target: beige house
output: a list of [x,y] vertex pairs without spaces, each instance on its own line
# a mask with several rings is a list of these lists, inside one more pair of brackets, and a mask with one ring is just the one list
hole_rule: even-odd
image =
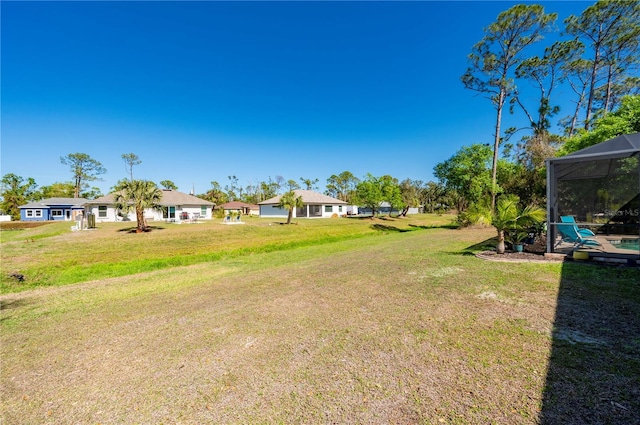
[[[298,196],[302,197],[303,206],[294,210],[293,215],[294,218],[324,218],[338,216],[342,216],[347,214],[347,202],[313,191],[307,190],[295,190],[294,193]],[[281,195],[280,195],[259,203],[260,211],[260,217],[270,217],[279,218],[288,216],[288,210],[283,208],[277,207],[280,201]]]
[[[158,210],[150,209],[145,209],[145,218],[148,220],[162,220],[174,222],[189,221],[212,218],[212,210],[215,205],[211,202],[175,190],[165,189],[161,189],[162,193],[160,204],[162,208]],[[136,216],[135,211],[130,211],[127,215],[115,209],[115,196],[114,193],[88,201],[84,204],[85,212],[94,214],[97,222],[136,221]]]

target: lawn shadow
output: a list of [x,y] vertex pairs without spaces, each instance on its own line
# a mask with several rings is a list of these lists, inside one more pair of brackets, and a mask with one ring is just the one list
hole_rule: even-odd
[[[408,229],[404,229],[394,226],[383,224],[376,223],[371,225],[371,228],[375,230],[382,231],[409,232],[417,230],[436,229],[440,228],[447,229],[457,229],[459,226],[450,224],[444,225],[422,225],[408,224]],[[384,217],[377,217],[377,219],[385,221],[398,221],[394,218]],[[367,217],[370,219],[372,217]]]
[[452,256],[468,256],[468,257],[472,256],[476,256],[476,252],[470,250],[464,249],[463,250],[455,251],[440,251],[439,253]]
[[477,243],[465,248],[465,250],[470,251],[479,251],[494,250],[496,247],[497,242],[497,238],[496,237],[492,237],[478,243]]
[[25,298],[19,298],[17,299],[0,299],[0,310],[8,310],[24,306],[24,305],[29,304],[28,303]]
[[377,217],[375,217],[371,215],[361,215],[357,214],[359,215],[345,215],[341,217],[343,218],[355,220],[373,220]]
[[12,318],[12,314],[7,314],[6,312],[14,309],[22,307],[30,303],[26,298],[18,298],[16,299],[0,299],[0,311],[4,312],[0,316],[0,322],[8,320]]
[[452,229],[454,230],[459,228],[459,226],[454,224],[438,225],[421,225],[409,224],[408,226],[410,227],[422,229]]
[[567,262],[562,265],[561,279],[557,298],[556,313],[552,334],[552,345],[547,372],[539,421],[541,425],[565,424],[640,424],[640,268],[583,264]]
[[376,223],[371,225],[371,228],[378,231],[387,231],[398,232],[400,233],[414,231],[411,229],[403,229],[393,226],[380,224]]
[[380,215],[376,217],[377,219],[385,221],[395,221],[399,219],[398,217],[394,217],[387,215]]
[[[119,229],[118,232],[123,233],[133,233],[133,234],[137,233],[137,227],[126,227],[128,228]],[[165,230],[165,227],[155,226],[147,226],[147,229],[143,232],[146,233],[150,232],[153,230]]]

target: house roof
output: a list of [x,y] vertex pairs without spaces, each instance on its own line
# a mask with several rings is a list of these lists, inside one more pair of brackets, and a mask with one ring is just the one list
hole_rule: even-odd
[[[189,205],[212,206],[215,204],[213,203],[197,197],[174,190],[166,189],[161,189],[162,193],[160,204],[162,206]],[[114,202],[115,194],[112,193],[84,203],[87,205],[98,205],[113,204]]]
[[640,133],[633,133],[631,134],[621,135],[607,141],[602,142],[561,157],[551,159],[550,162],[572,162],[586,160],[608,159],[613,158],[628,157],[635,153],[640,152]]
[[191,195],[174,190],[162,189],[162,196],[161,205],[204,205],[211,206],[215,203]]
[[556,180],[571,180],[603,177],[624,174],[628,172],[617,165],[617,160],[621,158],[627,158],[640,153],[640,133],[632,133],[634,134],[621,135],[609,140],[588,147],[564,156],[547,160],[547,168],[553,171]]
[[38,201],[32,202],[21,206],[18,208],[48,208],[51,206],[61,206],[76,207],[80,207],[86,203],[88,199],[82,198],[71,198],[55,197],[53,198],[49,198]]
[[[313,191],[307,190],[303,190],[299,189],[294,191],[295,195],[302,197],[302,201],[306,204],[330,204],[334,205],[338,204],[345,205],[348,203],[347,202]],[[279,204],[282,195],[278,195],[278,196],[268,199],[259,203],[259,205],[266,205]]]
[[218,205],[215,207],[219,209],[224,209],[228,210],[233,209],[239,209],[243,208],[256,209],[258,208],[258,205],[246,203],[238,201],[233,201]]

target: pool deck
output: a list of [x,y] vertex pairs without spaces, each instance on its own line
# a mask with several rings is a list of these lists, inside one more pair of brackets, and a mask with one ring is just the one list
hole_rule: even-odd
[[571,243],[563,242],[559,237],[555,244],[554,253],[559,254],[570,255],[575,251],[588,252],[590,258],[614,259],[619,258],[620,262],[624,262],[636,260],[636,262],[640,261],[640,250],[619,248],[618,244],[623,240],[638,241],[639,235],[597,235],[589,239],[594,239],[599,242],[602,246],[583,246],[577,249],[575,245]]

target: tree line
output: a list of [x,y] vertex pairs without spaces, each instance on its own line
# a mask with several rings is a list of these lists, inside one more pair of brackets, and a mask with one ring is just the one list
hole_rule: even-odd
[[[541,5],[516,5],[499,14],[496,20],[485,28],[483,37],[472,48],[468,58],[469,65],[461,77],[462,84],[468,89],[484,96],[496,113],[491,143],[476,143],[465,146],[451,157],[434,168],[434,175],[455,200],[455,206],[461,213],[490,199],[489,208],[494,209],[497,197],[503,194],[517,195],[523,203],[541,205],[545,203],[546,185],[545,160],[560,155],[564,155],[617,136],[640,131],[640,3],[623,0],[601,0],[589,6],[579,15],[571,15],[563,21],[564,27],[559,30],[556,13],[547,13]],[[502,121],[507,112],[519,118],[522,122],[520,127],[502,128]],[[560,34],[559,40],[545,45],[544,36],[553,33]],[[571,93],[571,99],[561,102],[560,92]],[[533,88],[535,96],[523,96],[526,87]]]
[[[327,187],[325,194],[352,204],[368,208],[375,214],[379,213],[381,203],[386,202],[400,215],[405,215],[410,207],[421,207],[427,212],[443,211],[449,208],[451,201],[444,186],[438,183],[407,179],[401,181],[389,175],[377,177],[369,174],[361,180],[348,171],[327,178]],[[33,178],[25,179],[14,174],[7,174],[2,177],[1,186],[2,201],[0,207],[4,213],[11,215],[14,220],[20,219],[19,207],[30,202],[52,197],[74,198],[75,187],[71,182],[57,183],[37,189],[37,185]],[[243,188],[239,186],[237,176],[230,176],[230,183],[223,188],[216,182],[212,182],[212,188],[205,193],[194,195],[200,198],[213,202],[218,205],[231,201],[239,201],[254,204],[279,195],[290,193],[297,189],[303,188],[307,190],[318,189],[313,185],[300,185],[293,180],[283,181],[284,184],[278,184],[278,179],[269,179],[259,185],[249,185]],[[144,192],[157,199],[158,192],[152,189],[159,187],[154,183],[138,180],[122,179],[110,191],[116,193],[126,192],[132,193],[144,186]],[[80,197],[91,199],[102,195],[95,187],[91,191],[79,191]],[[169,189],[178,189],[170,180],[163,180],[162,187]],[[126,206],[126,200],[119,199],[122,206]],[[315,184],[320,180],[314,179]]]
[[[330,176],[326,181],[324,193],[348,203],[369,208],[375,214],[379,212],[381,203],[386,202],[402,215],[406,213],[410,207],[422,206],[428,213],[446,209],[448,205],[444,186],[433,182],[407,179],[400,181],[396,178],[388,175],[378,177],[368,174],[361,180],[348,171]],[[31,202],[53,197],[94,199],[103,195],[97,187],[90,187],[89,183],[97,180],[107,171],[100,162],[84,153],[73,153],[60,158],[62,164],[68,165],[72,176],[72,181],[55,183],[51,185],[39,187],[33,178],[26,178],[10,173],[3,176],[0,182],[1,210],[17,221],[20,217],[20,206]],[[218,181],[211,181],[211,187],[207,192],[194,195],[218,205],[233,201],[255,204],[279,195],[289,194],[297,189],[318,190],[319,179],[300,177],[298,181],[279,176],[245,186],[241,185],[238,176],[232,175],[223,187]],[[157,199],[160,192],[156,183],[134,178],[134,167],[142,162],[135,153],[122,154],[128,178],[120,179],[109,191],[118,195],[116,201],[125,210],[127,205],[153,204],[153,199]],[[159,183],[162,188],[176,190],[179,188],[170,180],[164,180]],[[148,197],[151,203],[145,202]]]

